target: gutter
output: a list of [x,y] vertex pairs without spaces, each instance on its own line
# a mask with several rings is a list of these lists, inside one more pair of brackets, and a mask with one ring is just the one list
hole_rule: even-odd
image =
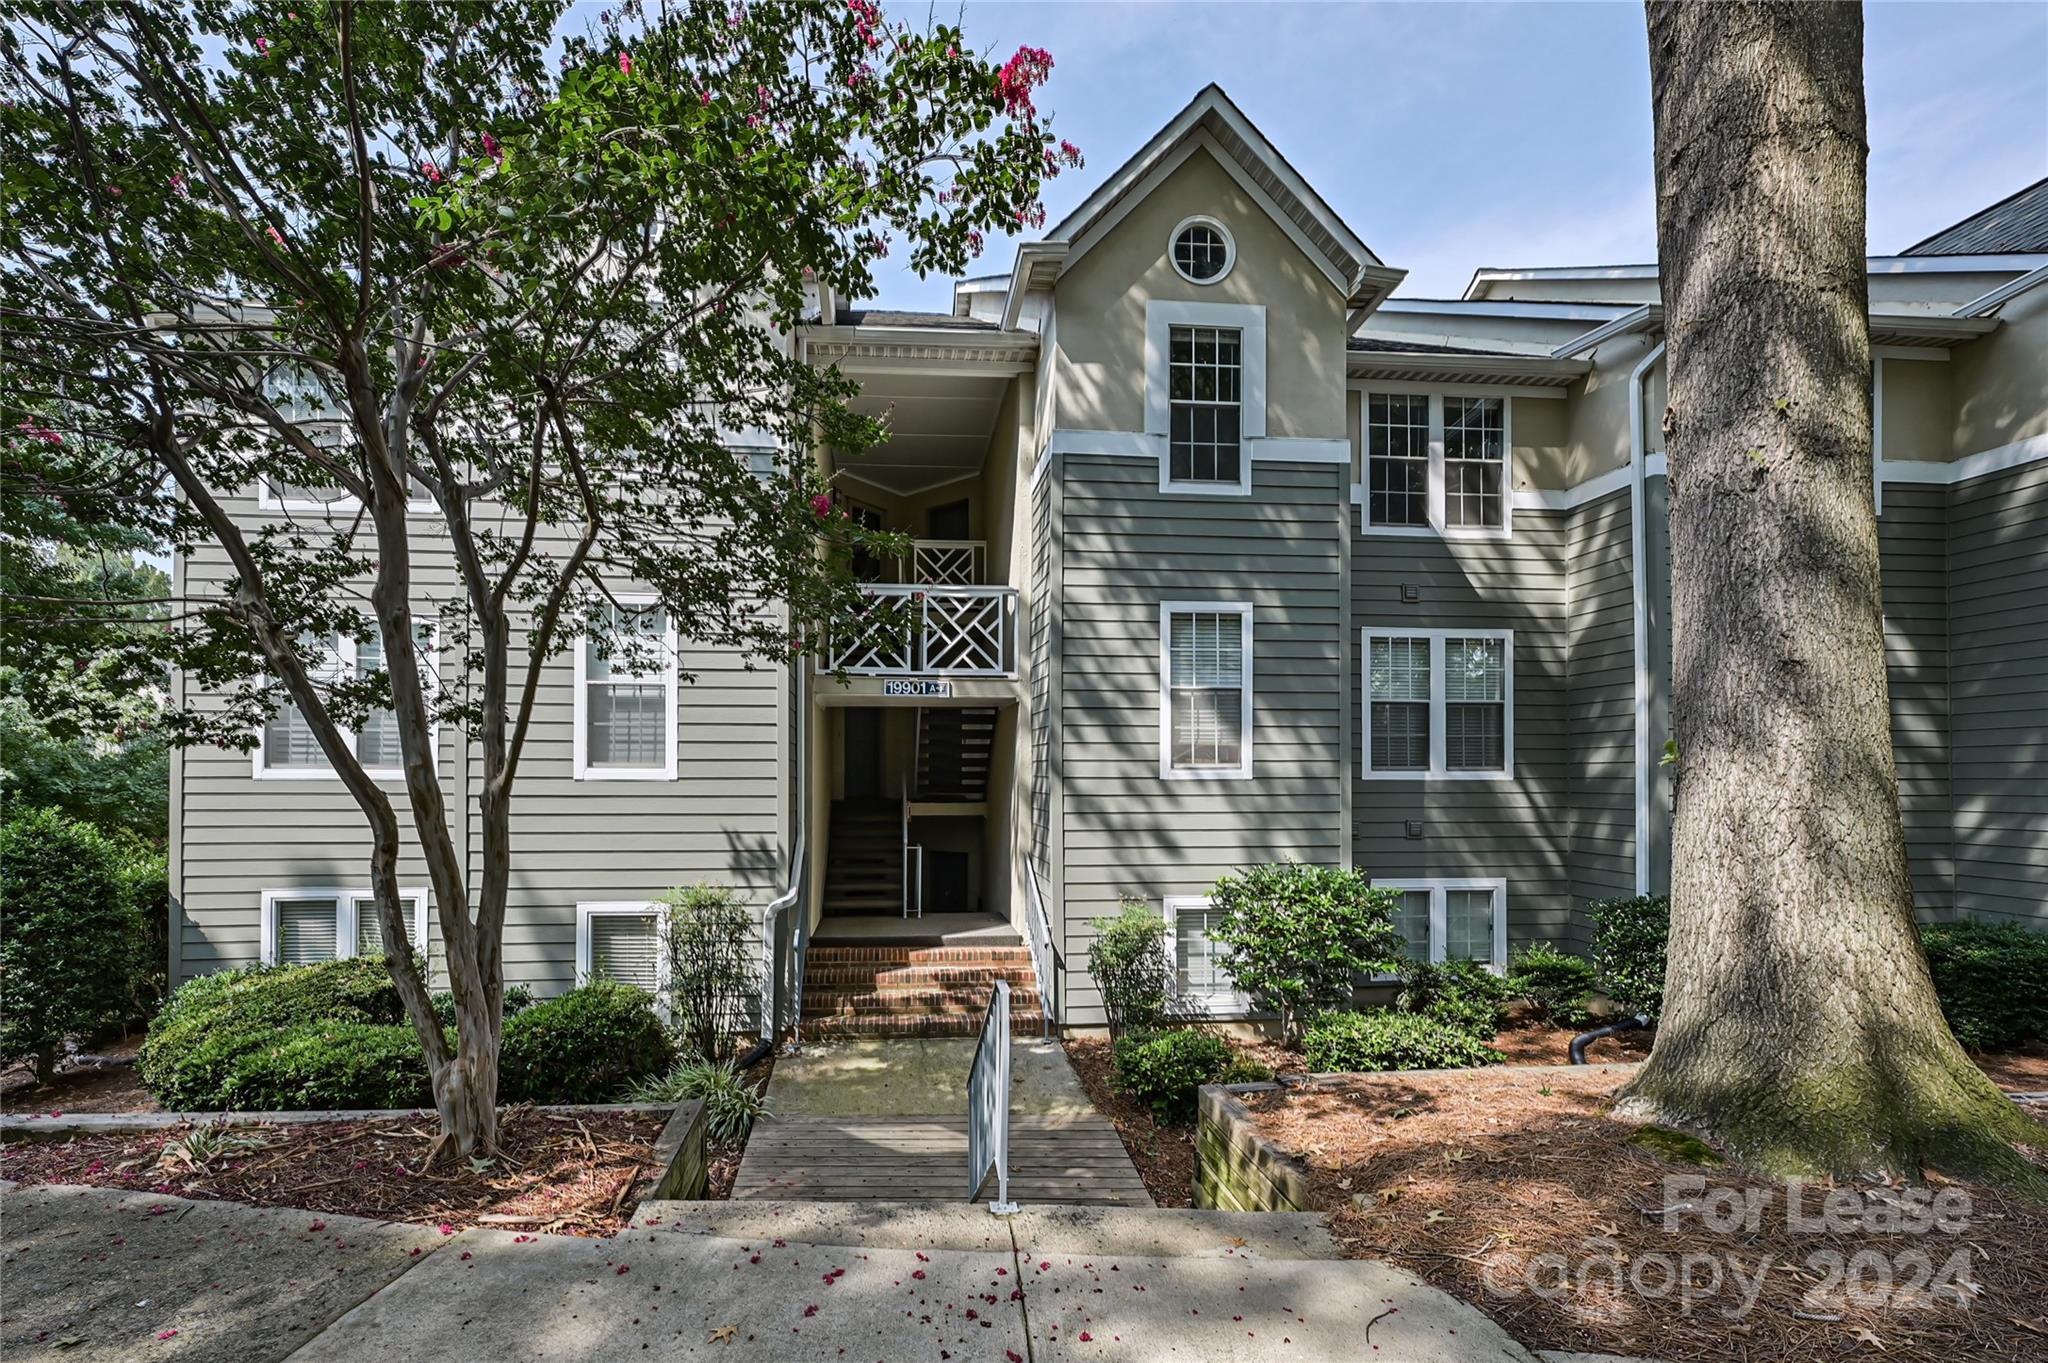
[[2048,265],[2042,265],[1959,307],[1952,315],[1957,318],[1978,318],[1987,316],[2012,299],[2048,281]]
[[1652,773],[1650,747],[1650,684],[1646,544],[1646,414],[1643,401],[1649,372],[1665,353],[1665,342],[1658,341],[1630,372],[1629,400],[1632,611],[1635,684],[1635,878],[1637,895],[1649,895],[1651,882],[1650,846]]

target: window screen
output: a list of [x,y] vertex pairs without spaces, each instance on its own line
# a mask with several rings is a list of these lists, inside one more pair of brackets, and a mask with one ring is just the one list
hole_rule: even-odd
[[1430,922],[1431,892],[1427,889],[1408,889],[1399,891],[1399,903],[1395,912],[1394,925],[1401,934],[1404,942],[1403,954],[1411,961],[1425,962],[1430,959]]
[[1497,771],[1505,766],[1504,742],[1506,714],[1503,648],[1500,640],[1449,638],[1444,643],[1446,768],[1455,771]]
[[593,634],[583,646],[586,690],[587,762],[593,768],[645,769],[666,766],[672,723],[665,648],[666,612],[658,608],[623,611],[613,608],[613,637],[631,642],[614,646]]
[[598,913],[590,915],[591,978],[627,984],[652,992],[658,987],[656,914],[650,913]]
[[1371,753],[1373,771],[1426,770],[1430,767],[1430,640],[1426,638],[1375,638],[1370,641]]
[[1243,710],[1243,619],[1237,612],[1175,612],[1170,621],[1171,714],[1173,726],[1172,765],[1175,770],[1230,769],[1242,766]]
[[330,897],[274,900],[276,918],[275,959],[279,965],[305,965],[336,959],[338,943],[338,904]]
[[1494,931],[1493,927],[1495,894],[1491,889],[1451,889],[1446,891],[1446,927],[1445,958],[1491,962],[1493,958]]
[[1223,915],[1219,910],[1177,906],[1174,917],[1175,956],[1177,989],[1184,997],[1228,997],[1233,991],[1232,981],[1222,966],[1222,951],[1210,938],[1211,930],[1222,921]]

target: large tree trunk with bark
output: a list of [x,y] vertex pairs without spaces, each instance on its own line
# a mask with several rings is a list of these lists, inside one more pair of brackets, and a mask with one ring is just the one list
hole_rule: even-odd
[[2041,1133],[1967,1058],[1943,1021],[1916,933],[1892,750],[1872,485],[1871,376],[1867,317],[1862,14],[1855,4],[1726,4],[1689,0],[1648,5],[1663,302],[1668,339],[1670,523],[1677,799],[1666,1007],[1652,1057],[1625,1093],[1622,1111],[1702,1134],[1748,1164],[1772,1170],[1915,1176],[1925,1166],[2021,1179],[2031,1176],[2009,1142]]

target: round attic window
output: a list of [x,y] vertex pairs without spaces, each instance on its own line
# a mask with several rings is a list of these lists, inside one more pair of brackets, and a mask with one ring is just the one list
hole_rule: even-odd
[[1190,218],[1177,228],[1172,241],[1170,254],[1174,268],[1183,277],[1197,284],[1210,284],[1222,280],[1234,263],[1235,249],[1233,240],[1221,224],[1206,218]]

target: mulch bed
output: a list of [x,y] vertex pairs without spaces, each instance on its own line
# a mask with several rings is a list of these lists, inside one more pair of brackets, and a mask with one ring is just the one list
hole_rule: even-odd
[[432,1114],[346,1123],[231,1127],[246,1143],[211,1153],[196,1167],[180,1156],[189,1133],[220,1130],[212,1127],[13,1143],[0,1149],[0,1176],[26,1183],[78,1184],[433,1225],[452,1230],[481,1226],[538,1234],[613,1235],[623,1229],[636,1195],[659,1173],[652,1150],[668,1114],[619,1112],[553,1113],[518,1105],[500,1110],[500,1156],[488,1162],[419,1167],[437,1132]]
[[152,1112],[162,1110],[141,1083],[134,1061],[144,1036],[139,1032],[92,1048],[94,1059],[115,1062],[107,1065],[91,1064],[60,1070],[49,1085],[37,1085],[31,1068],[25,1064],[0,1071],[0,1110],[9,1113],[48,1112]]
[[1104,1038],[1067,1038],[1063,1044],[1069,1062],[1090,1101],[1112,1123],[1155,1203],[1162,1208],[1191,1208],[1195,1165],[1194,1126],[1178,1127],[1158,1123],[1148,1108],[1119,1092],[1112,1083],[1110,1043]]
[[[1677,1162],[1627,1141],[1636,1127],[1607,1115],[1622,1076],[1589,1070],[1536,1072],[1507,1066],[1447,1074],[1362,1076],[1338,1089],[1255,1095],[1247,1102],[1263,1135],[1299,1155],[1309,1168],[1312,1200],[1352,1256],[1392,1261],[1487,1311],[1532,1348],[1639,1355],[1679,1361],[1912,1358],[2035,1360],[2048,1356],[2048,1208],[1981,1187],[1934,1183],[1969,1196],[1966,1226],[1911,1235],[1853,1224],[1822,1231],[1792,1224],[1784,1184],[1731,1170]],[[1713,1195],[1760,1199],[1760,1215],[1723,1233],[1677,1203],[1716,1204],[1669,1178],[1704,1178]],[[1824,1191],[1804,1191],[1801,1211],[1815,1218]]]

